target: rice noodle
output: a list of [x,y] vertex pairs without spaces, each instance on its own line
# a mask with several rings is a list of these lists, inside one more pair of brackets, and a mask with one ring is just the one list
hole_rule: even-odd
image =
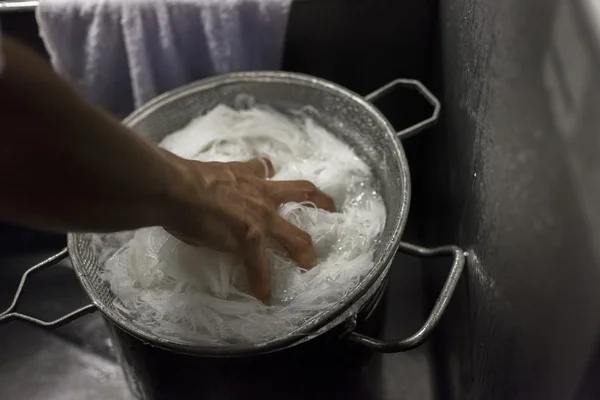
[[316,266],[308,272],[303,270],[276,248],[268,249],[268,258],[272,268],[272,297],[268,306],[251,297],[242,262],[231,255],[209,249],[188,246],[158,227],[110,235],[94,235],[94,243],[101,253],[101,262],[104,266],[103,278],[107,280],[116,296],[115,305],[123,313],[146,325],[159,335],[182,337],[207,345],[225,345],[229,343],[260,343],[292,332],[308,320],[343,300],[360,282],[373,266],[373,253],[376,241],[385,224],[385,208],[368,167],[350,148],[310,118],[298,112],[291,117],[265,107],[253,106],[237,110],[220,104],[208,113],[191,121],[186,127],[166,137],[160,146],[183,157],[203,161],[242,161],[257,157],[268,157],[273,163],[276,173],[272,180],[309,180],[334,199],[339,212],[329,213],[315,208],[310,204],[287,203],[281,206],[279,212],[284,218],[309,233],[313,240],[317,257]]

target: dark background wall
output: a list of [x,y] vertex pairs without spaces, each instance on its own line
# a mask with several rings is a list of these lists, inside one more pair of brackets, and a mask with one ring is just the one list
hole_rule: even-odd
[[[527,399],[564,400],[584,397],[582,383],[592,392],[590,382],[584,382],[599,334],[600,307],[600,264],[597,257],[598,209],[588,204],[600,204],[597,188],[600,154],[597,125],[592,116],[598,114],[597,86],[591,78],[579,90],[588,95],[577,111],[577,121],[569,133],[563,130],[552,101],[556,93],[548,89],[544,78],[545,58],[556,43],[552,39],[553,25],[558,16],[558,4],[573,6],[578,1],[538,0],[453,0],[440,2],[440,60],[443,64],[444,125],[427,137],[437,145],[426,153],[424,177],[429,181],[423,215],[428,227],[424,232],[429,242],[457,242],[471,252],[466,275],[436,338],[442,397],[458,399]],[[558,79],[560,96],[573,98],[580,97],[566,81],[567,70],[578,66],[581,61],[572,55],[561,60],[564,76]],[[571,32],[562,32],[559,39],[567,42],[566,53],[576,48]],[[590,62],[584,69],[598,71],[597,64]],[[594,53],[588,41],[584,53]],[[574,26],[583,26],[578,19]]]

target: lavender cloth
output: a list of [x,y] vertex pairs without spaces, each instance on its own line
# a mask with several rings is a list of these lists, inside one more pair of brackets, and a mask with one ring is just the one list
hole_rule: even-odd
[[124,116],[159,94],[187,83],[216,74],[239,71],[280,69],[287,21],[291,0],[69,0],[40,0],[37,16],[41,36],[50,55],[54,69],[76,86],[85,97],[118,116]]

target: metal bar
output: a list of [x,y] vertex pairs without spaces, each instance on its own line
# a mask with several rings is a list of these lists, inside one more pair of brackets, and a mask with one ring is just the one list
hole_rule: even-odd
[[35,11],[40,2],[36,0],[30,0],[28,1],[0,1],[0,13],[17,12],[31,11]]
[[68,249],[64,248],[60,252],[37,264],[30,268],[23,274],[16,291],[13,297],[13,299],[9,307],[5,311],[0,313],[0,317],[1,317],[10,313],[16,308],[20,299],[21,294],[23,290],[28,277],[35,272],[51,266],[59,262],[68,257]]
[[5,311],[0,313],[0,326],[14,320],[21,320],[36,325],[49,328],[59,327],[71,321],[96,310],[95,304],[89,304],[61,317],[51,321],[44,321],[28,315],[22,314],[16,311],[20,299],[26,283],[29,276],[55,264],[68,257],[68,249],[65,248],[58,253],[28,269],[23,275],[10,305]]
[[[39,0],[27,0],[29,1],[21,0],[6,0],[2,1],[0,0],[0,13],[16,12],[20,12],[35,11],[39,4]],[[322,2],[325,0],[293,0],[293,2],[299,3],[316,2]],[[347,0],[334,0],[337,1],[349,1]]]

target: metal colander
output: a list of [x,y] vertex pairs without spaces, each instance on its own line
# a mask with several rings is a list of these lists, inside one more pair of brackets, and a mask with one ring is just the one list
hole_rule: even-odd
[[[207,347],[199,343],[177,337],[158,336],[142,324],[121,312],[113,305],[114,295],[109,286],[100,276],[102,268],[91,246],[89,234],[68,234],[68,249],[75,272],[93,303],[55,321],[46,322],[14,312],[25,278],[32,272],[68,255],[66,250],[33,268],[25,274],[11,308],[0,315],[0,322],[16,318],[50,327],[65,323],[97,308],[112,322],[128,333],[150,344],[178,352],[205,355],[239,355],[278,350],[307,340],[351,319],[382,285],[397,249],[420,255],[454,255],[454,264],[442,294],[424,327],[412,337],[402,341],[386,342],[351,333],[352,340],[373,347],[391,346],[396,350],[413,347],[423,341],[437,322],[451,295],[464,263],[461,250],[453,246],[430,250],[399,242],[408,214],[410,195],[410,178],[404,151],[397,137],[406,137],[436,122],[439,112],[439,102],[421,83],[411,80],[397,80],[366,97],[362,97],[330,82],[304,75],[280,72],[252,72],[225,75],[191,84],[167,93],[150,102],[129,116],[124,123],[140,134],[158,143],[167,135],[187,125],[191,119],[204,114],[220,103],[239,108],[240,96],[250,96],[258,104],[268,105],[281,111],[303,109],[354,150],[371,168],[378,182],[387,210],[386,224],[376,251],[374,268],[344,302],[309,321],[295,332],[258,345],[238,344],[225,347]],[[396,132],[387,120],[371,102],[397,86],[406,86],[418,89],[435,108],[431,117],[401,132]]]

